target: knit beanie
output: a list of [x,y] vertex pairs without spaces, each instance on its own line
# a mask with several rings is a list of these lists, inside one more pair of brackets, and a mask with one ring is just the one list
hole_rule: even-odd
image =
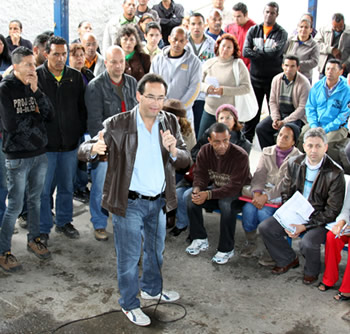
[[293,132],[295,145],[297,143],[300,133],[300,128],[296,125],[292,123],[286,123],[280,130],[280,132],[283,127],[286,127],[290,128]]
[[219,106],[216,111],[216,120],[218,120],[218,116],[221,111],[226,110],[231,112],[234,117],[238,120],[238,112],[236,108],[233,105],[229,104],[224,104],[220,106]]

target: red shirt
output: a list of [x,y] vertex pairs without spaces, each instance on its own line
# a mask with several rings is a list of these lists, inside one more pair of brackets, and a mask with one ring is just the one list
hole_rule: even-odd
[[[240,26],[235,23],[230,24],[225,27],[224,31],[231,34],[236,37],[239,46],[241,51],[241,54],[243,53],[243,46],[245,41],[246,35],[250,27],[251,27],[257,24],[256,23],[250,19],[249,19],[244,26]],[[242,60],[243,60],[247,67],[250,68],[250,59],[246,58],[241,55]]]

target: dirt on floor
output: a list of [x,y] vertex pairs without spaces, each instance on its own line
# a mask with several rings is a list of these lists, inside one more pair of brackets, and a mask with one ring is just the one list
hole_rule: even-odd
[[[152,323],[148,328],[134,326],[121,312],[117,301],[119,296],[116,277],[116,263],[111,222],[108,227],[109,237],[108,242],[99,242],[94,239],[88,206],[74,201],[74,224],[81,234],[80,239],[71,240],[53,230],[50,236],[49,247],[52,253],[52,259],[46,262],[38,259],[26,250],[26,230],[19,228],[19,234],[14,235],[12,251],[23,264],[23,271],[11,275],[0,270],[0,334],[47,334],[51,333],[92,334],[143,333],[254,334],[326,334],[331,333],[350,334],[350,323],[340,319],[342,315],[350,309],[350,302],[336,302],[333,298],[337,291],[332,289],[322,293],[318,291],[317,284],[306,286],[301,282],[303,265],[280,276],[271,275],[270,269],[259,266],[256,257],[245,259],[238,255],[244,243],[244,236],[240,220],[237,221],[235,256],[225,265],[215,265],[210,261],[216,251],[219,227],[219,217],[217,213],[205,213],[205,224],[208,229],[210,248],[194,257],[185,254],[187,231],[177,237],[167,236],[162,273],[164,280],[164,287],[178,291],[182,295],[177,304],[159,305],[155,313],[155,303],[142,301],[145,312],[151,317]],[[344,258],[341,264],[341,273],[345,269],[347,252],[344,252]],[[264,245],[260,244],[256,256],[260,254]],[[293,247],[298,250],[298,242],[293,242]]]

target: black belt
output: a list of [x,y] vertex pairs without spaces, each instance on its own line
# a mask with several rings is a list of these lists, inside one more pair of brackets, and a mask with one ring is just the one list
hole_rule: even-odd
[[137,192],[133,191],[129,191],[128,196],[128,198],[132,200],[141,199],[152,201],[154,201],[156,200],[164,194],[165,193],[161,193],[153,197],[151,196],[146,196],[142,195]]

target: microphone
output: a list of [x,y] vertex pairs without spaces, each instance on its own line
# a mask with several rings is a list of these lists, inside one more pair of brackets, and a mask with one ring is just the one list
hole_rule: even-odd
[[157,116],[158,120],[160,124],[161,128],[163,131],[164,133],[167,130],[164,119],[165,119],[164,112],[162,111],[160,111]]

